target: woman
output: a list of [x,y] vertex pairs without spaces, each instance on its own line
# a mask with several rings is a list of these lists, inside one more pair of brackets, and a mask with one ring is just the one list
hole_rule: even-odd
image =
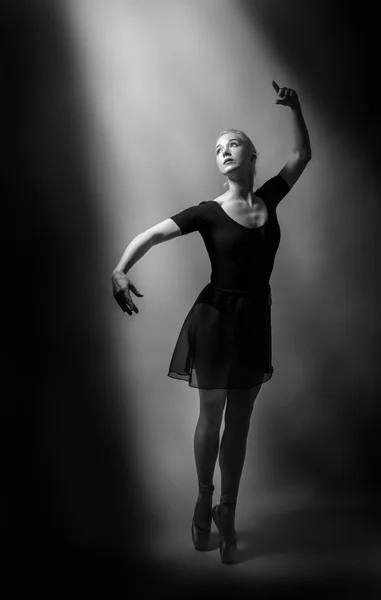
[[[257,153],[251,140],[241,131],[232,129],[221,132],[216,144],[216,159],[219,170],[227,178],[228,190],[217,198],[187,208],[140,234],[129,244],[112,275],[114,297],[122,309],[130,315],[139,312],[130,295],[143,296],[125,274],[152,246],[198,230],[202,236],[211,261],[211,281],[200,293],[183,323],[171,360],[168,376],[186,381],[191,386],[199,389],[200,411],[194,438],[194,450],[199,489],[192,522],[192,538],[196,549],[205,550],[209,541],[212,517],[219,531],[221,562],[233,563],[237,540],[234,523],[239,485],[245,458],[247,437],[254,403],[262,384],[269,380],[274,370],[271,363],[271,290],[269,282],[280,240],[280,231],[275,208],[297,181],[311,158],[309,137],[296,91],[272,83],[278,97],[275,103],[290,107],[294,131],[294,145],[290,158],[278,174],[254,192],[253,187]],[[217,456],[221,471],[221,488],[220,503],[212,508],[213,479]],[[220,445],[220,429],[226,402],[224,430]]]

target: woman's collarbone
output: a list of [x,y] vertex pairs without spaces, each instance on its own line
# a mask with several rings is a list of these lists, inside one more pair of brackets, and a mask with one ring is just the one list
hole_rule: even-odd
[[262,227],[268,221],[268,210],[264,201],[258,198],[254,199],[252,207],[243,201],[227,199],[222,196],[214,200],[219,203],[222,209],[234,220],[245,227],[254,228]]

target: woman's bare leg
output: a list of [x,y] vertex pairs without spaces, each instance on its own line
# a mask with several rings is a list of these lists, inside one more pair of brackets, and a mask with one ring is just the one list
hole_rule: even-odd
[[227,390],[227,404],[225,414],[225,425],[219,453],[219,463],[221,471],[221,505],[223,513],[230,514],[232,518],[231,525],[234,526],[234,517],[240,481],[246,453],[247,438],[250,425],[250,420],[255,400],[260,390],[261,384],[248,390]]
[[209,525],[210,513],[210,492],[213,481],[214,472],[219,449],[220,431],[226,399],[226,390],[221,389],[207,390],[199,389],[200,401],[200,412],[194,436],[194,450],[199,489],[198,501],[200,505],[197,510],[197,525],[201,528],[205,528]]

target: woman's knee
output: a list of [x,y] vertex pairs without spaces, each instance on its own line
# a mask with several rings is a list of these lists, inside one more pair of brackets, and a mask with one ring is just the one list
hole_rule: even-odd
[[221,423],[226,401],[226,390],[205,390],[199,389],[200,401],[200,417],[210,426],[220,427]]
[[225,415],[225,426],[238,431],[244,434],[248,432],[255,400],[260,390],[261,385],[247,390],[228,390],[227,395],[227,403]]

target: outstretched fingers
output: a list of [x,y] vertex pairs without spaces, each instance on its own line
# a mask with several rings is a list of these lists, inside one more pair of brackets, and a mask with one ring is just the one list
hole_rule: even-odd
[[143,297],[144,295],[138,291],[135,285],[130,281],[130,286],[129,286],[131,290],[136,295],[140,297]]
[[140,312],[137,307],[132,300],[128,290],[120,290],[116,295],[115,293],[115,298],[118,304],[124,312],[126,312],[130,315],[132,315],[133,310],[136,314]]
[[280,88],[280,87],[273,79],[272,84],[272,85],[274,89],[276,92],[277,93],[279,92]]

